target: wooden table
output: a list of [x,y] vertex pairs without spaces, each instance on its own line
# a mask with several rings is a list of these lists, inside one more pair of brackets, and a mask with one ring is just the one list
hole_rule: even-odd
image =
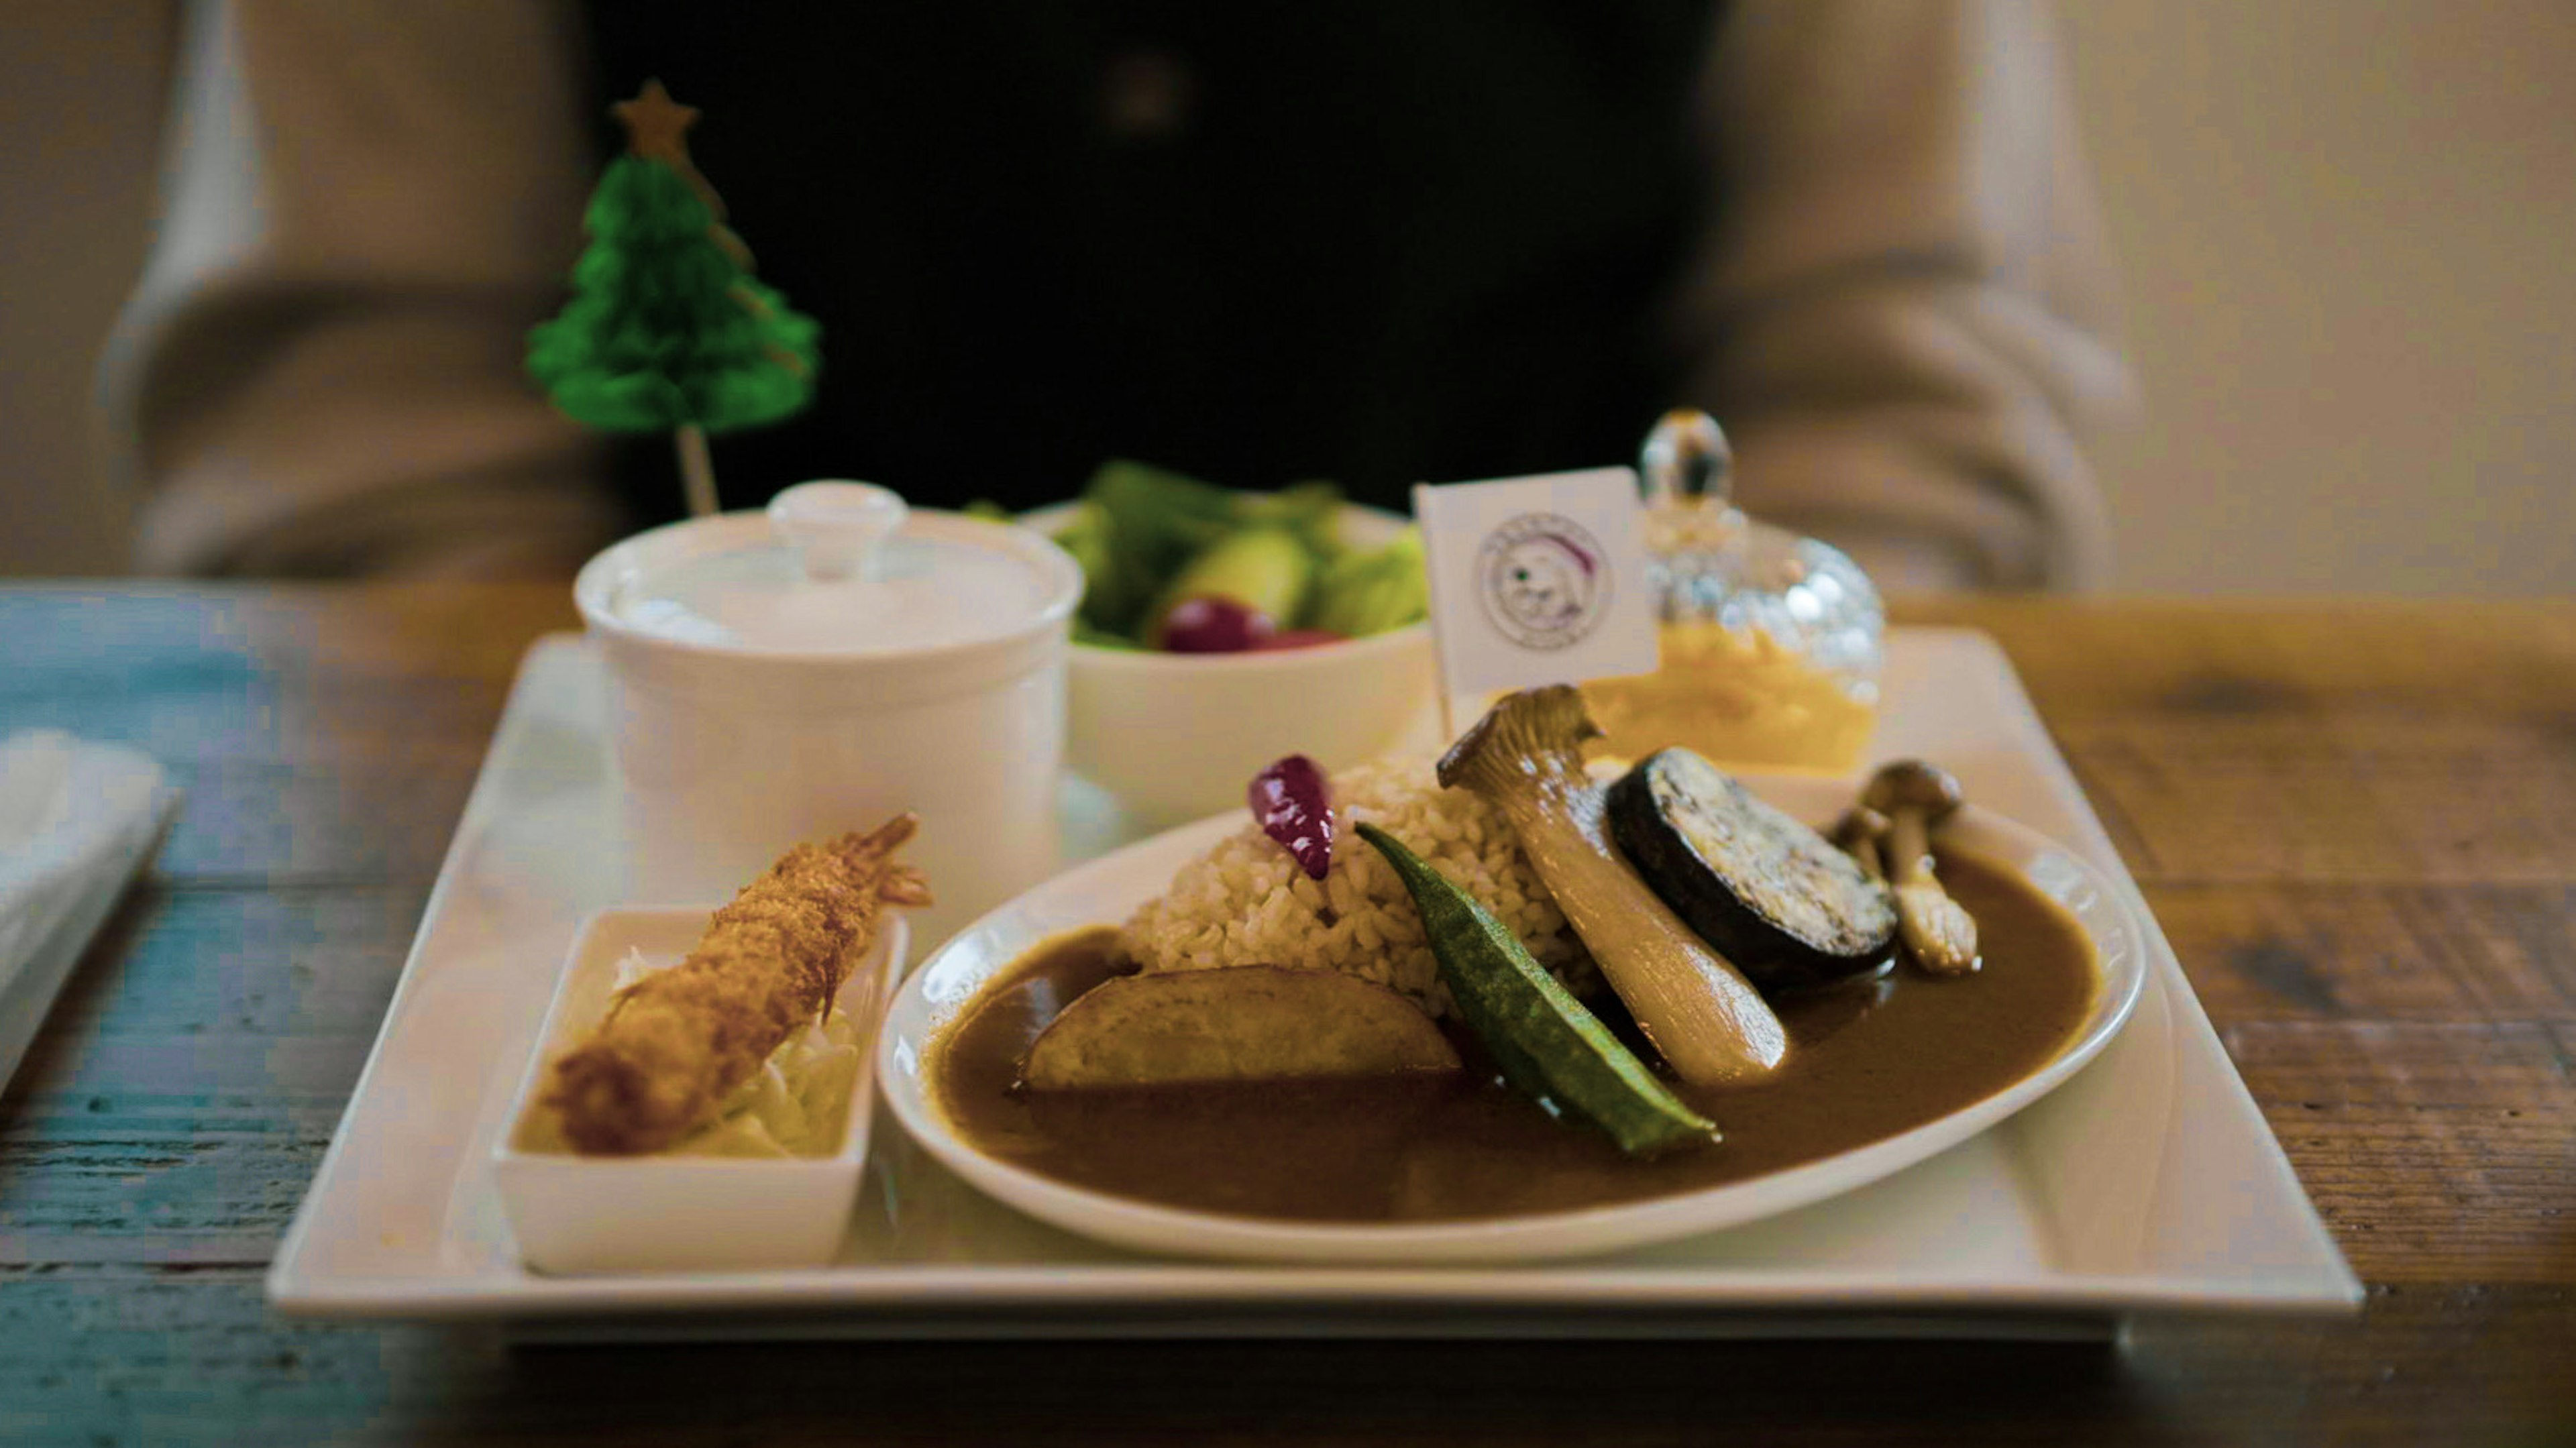
[[2314,1441],[2514,1445],[2576,1440],[2576,605],[1969,603],[1903,610],[1905,619],[1976,624],[2000,636],[2165,926],[2213,1021],[2370,1297],[2354,1321],[2148,1321],[2125,1347],[1893,1343],[848,1344],[509,1350],[489,1332],[290,1324],[266,1310],[260,1280],[366,1055],[520,651],[536,633],[573,624],[561,590],[500,588],[163,590],[120,586],[0,589],[0,734],[42,724],[139,744],[173,766],[191,792],[173,836],[90,952],[0,1105],[0,1442],[616,1441],[952,1440],[1536,1443]]

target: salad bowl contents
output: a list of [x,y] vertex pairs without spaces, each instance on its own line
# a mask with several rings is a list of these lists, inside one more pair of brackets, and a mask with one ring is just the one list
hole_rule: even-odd
[[1274,493],[1232,491],[1136,461],[1114,460],[1101,466],[1076,502],[1023,520],[1045,532],[1080,563],[1087,581],[1074,639],[1084,647],[1203,654],[1321,646],[1384,634],[1426,620],[1428,597],[1420,535],[1409,527],[1353,533],[1352,510],[1330,483],[1305,483]]
[[1431,744],[1436,670],[1419,536],[1400,516],[1348,504],[1328,485],[1306,485],[1267,495],[1222,489],[1138,463],[1104,465],[1080,499],[1021,520],[1053,538],[1082,565],[1087,587],[1076,619],[1068,678],[1067,761],[1074,771],[1113,794],[1134,820],[1148,827],[1166,826],[1226,809],[1239,799],[1245,778],[1269,759],[1300,751],[1338,768],[1376,757],[1414,740]]
[[[1281,1259],[1368,1261],[1504,1260],[1609,1250],[1742,1222],[1873,1181],[1989,1126],[2064,1080],[2119,1030],[2144,979],[2139,930],[2110,888],[2062,848],[1969,806],[1941,822],[1929,849],[1947,900],[1975,921],[1979,969],[1943,974],[1912,957],[1899,928],[1880,836],[1852,835],[1849,853],[1806,827],[1852,808],[1849,787],[1825,779],[1773,779],[1757,792],[1692,758],[1648,761],[1625,790],[1663,821],[1657,860],[1632,861],[1612,824],[1621,785],[1533,762],[1558,748],[1507,716],[1512,708],[1562,711],[1575,696],[1567,689],[1510,698],[1443,760],[1446,789],[1421,765],[1374,764],[1330,777],[1324,830],[1294,769],[1254,781],[1255,820],[1213,819],[1063,876],[970,929],[919,971],[896,1003],[878,1057],[890,1107],[929,1152],[983,1190],[1054,1224],[1150,1251]],[[1546,803],[1467,783],[1461,750],[1505,774],[1552,777]],[[1058,1058],[1111,1059],[1132,1059],[1118,1070],[1064,1072]],[[1157,1074],[1131,1061],[1170,1056],[1191,1064]]]

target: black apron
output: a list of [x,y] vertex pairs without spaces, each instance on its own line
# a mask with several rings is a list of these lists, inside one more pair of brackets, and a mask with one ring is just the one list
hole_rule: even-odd
[[[825,328],[816,403],[793,422],[715,439],[716,470],[728,507],[754,506],[785,484],[826,476],[880,481],[932,507],[984,498],[1018,509],[1071,497],[1103,458],[1129,456],[1243,488],[1329,477],[1357,498],[1400,507],[1409,484],[1624,462],[1671,393],[1677,358],[1657,329],[1709,200],[1703,143],[1688,110],[1713,14],[1694,0],[1602,4],[1337,0],[1289,6],[1188,3],[647,5],[609,1],[589,7],[602,159],[623,140],[603,109],[654,76],[701,113],[691,150],[767,280]],[[668,439],[638,438],[623,451],[620,484],[644,521],[677,514],[679,496]]]

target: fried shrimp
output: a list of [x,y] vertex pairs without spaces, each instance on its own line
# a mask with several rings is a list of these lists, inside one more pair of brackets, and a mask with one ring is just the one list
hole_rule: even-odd
[[894,862],[892,853],[914,835],[919,821],[907,812],[866,835],[850,834],[824,844],[799,844],[715,914],[698,944],[681,963],[620,991],[597,1031],[555,1063],[546,1102],[559,1113],[565,1137],[583,1154],[641,1154],[667,1147],[699,1125],[802,1023],[819,1018],[873,943],[883,906],[930,904],[930,894],[918,869]]

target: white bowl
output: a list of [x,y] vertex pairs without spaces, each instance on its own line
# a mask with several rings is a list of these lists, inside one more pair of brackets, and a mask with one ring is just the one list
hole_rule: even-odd
[[1006,560],[1028,570],[1038,604],[996,631],[944,642],[862,634],[840,651],[739,642],[711,643],[636,620],[632,600],[677,570],[775,555],[779,570],[792,566],[768,514],[746,511],[670,524],[618,542],[594,557],[575,580],[575,600],[608,668],[607,721],[631,874],[621,898],[650,901],[721,899],[801,840],[827,838],[911,810],[922,829],[906,854],[926,873],[937,900],[911,919],[928,942],[1054,873],[1060,864],[1056,809],[1064,736],[1066,638],[1083,579],[1074,559],[1025,529],[917,508],[905,518],[899,539]]
[[[1333,771],[1434,739],[1436,663],[1429,623],[1417,622],[1378,635],[1298,649],[1222,655],[1128,651],[1073,644],[1069,671],[1067,761],[1072,770],[1110,793],[1136,824],[1155,829],[1239,806],[1254,772],[1288,753],[1305,753]],[[1348,541],[1361,548],[1383,544],[1408,525],[1405,517],[1348,505],[1338,519]],[[1023,524],[1048,535],[1069,520],[1074,504],[1029,513]]]
[[836,1001],[857,1029],[863,1055],[839,1148],[828,1157],[776,1159],[665,1156],[591,1157],[522,1147],[531,1107],[554,1060],[588,1033],[604,1015],[619,962],[632,947],[659,966],[685,955],[706,927],[712,908],[615,908],[591,917],[576,938],[514,1103],[511,1130],[495,1149],[494,1176],[523,1261],[533,1270],[563,1274],[784,1268],[822,1265],[836,1257],[855,1200],[872,1116],[874,1033],[903,968],[909,935],[901,914],[885,914],[869,955],[846,981]]
[[[1046,938],[1078,927],[1117,922],[1169,885],[1175,869],[1242,825],[1239,812],[1176,830],[1068,872],[966,928],[912,974],[890,1010],[879,1044],[878,1072],[886,1102],[901,1125],[938,1161],[992,1197],[1057,1227],[1146,1253],[1280,1261],[1372,1263],[1498,1262],[1588,1255],[1696,1235],[1793,1209],[1874,1182],[1972,1136],[2057,1088],[2096,1055],[2128,1021],[2145,979],[2143,930],[2114,887],[2070,851],[2024,827],[1970,805],[1944,827],[1944,839],[2016,870],[2076,918],[2096,947],[2101,978],[2088,1014],[2049,1063],[2001,1092],[1896,1136],[1750,1180],[1663,1197],[1583,1209],[1470,1221],[1379,1226],[1311,1223],[1178,1209],[1073,1186],[985,1155],[955,1130],[932,1100],[923,1072],[939,1036],[962,1018],[985,984]],[[1850,801],[1849,782],[1791,776],[1745,776],[1757,793],[1804,819],[1827,819]]]

